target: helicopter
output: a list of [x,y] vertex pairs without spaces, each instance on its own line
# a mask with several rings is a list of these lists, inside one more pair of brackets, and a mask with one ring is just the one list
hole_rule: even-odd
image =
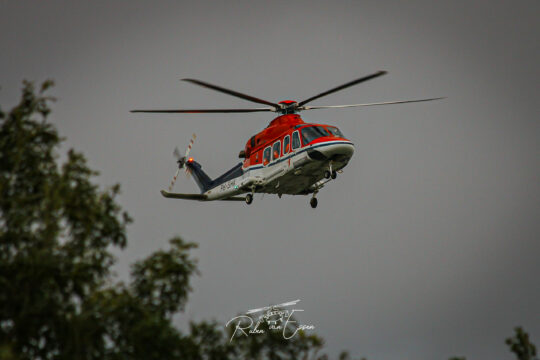
[[[442,99],[443,97],[346,105],[312,106],[306,105],[315,100],[350,87],[387,74],[387,71],[379,71],[333,88],[301,101],[286,100],[275,103],[199,80],[188,78],[181,80],[203,87],[266,106],[255,108],[211,109],[130,110],[134,113],[233,113],[274,112],[280,114],[270,122],[266,128],[251,137],[238,155],[243,160],[217,178],[212,179],[202,170],[202,166],[189,155],[196,137],[194,133],[183,156],[176,147],[173,153],[177,160],[178,168],[167,191],[161,189],[161,194],[167,198],[207,201],[219,200],[230,201],[244,201],[248,205],[252,203],[255,193],[286,195],[311,195],[310,204],[313,209],[318,205],[317,194],[326,184],[336,178],[338,173],[342,173],[354,153],[354,145],[336,126],[304,122],[298,113],[306,110],[357,107],[432,101]],[[177,193],[171,192],[181,169],[185,169],[187,177],[192,175],[201,193]]]

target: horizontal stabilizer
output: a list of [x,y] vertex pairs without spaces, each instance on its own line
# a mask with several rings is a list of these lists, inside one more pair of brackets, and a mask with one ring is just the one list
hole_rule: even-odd
[[232,197],[221,199],[218,200],[225,201],[245,201],[245,197],[239,196],[234,196],[236,197]]
[[[161,190],[161,193],[164,197],[169,198],[181,199],[192,200],[205,201],[209,201],[207,195],[201,194],[192,194],[174,193],[168,192],[164,190]],[[226,201],[245,201],[245,197],[239,196],[233,196],[235,197],[231,197],[222,199],[217,199],[215,200]]]
[[203,194],[192,194],[174,193],[168,192],[164,190],[161,190],[161,193],[164,197],[169,198],[185,199],[190,200],[194,200],[203,201],[207,200],[207,196]]

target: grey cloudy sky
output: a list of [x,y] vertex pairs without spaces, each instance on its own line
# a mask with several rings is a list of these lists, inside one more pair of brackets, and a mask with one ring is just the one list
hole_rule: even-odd
[[[136,220],[129,228],[129,247],[119,255],[118,274],[125,279],[129,263],[167,245],[167,239],[176,234],[201,245],[196,252],[201,272],[185,313],[176,320],[181,327],[189,320],[216,319],[223,322],[248,309],[301,298],[301,322],[313,324],[327,342],[327,350],[334,355],[341,348],[372,359],[444,359],[457,354],[473,359],[501,358],[507,351],[503,342],[515,325],[523,325],[540,344],[540,183],[539,179],[540,1],[368,1],[227,2],[135,1],[0,1],[0,104],[5,109],[18,100],[22,79],[40,81],[51,77],[58,83],[52,92],[58,99],[51,119],[67,138],[66,145],[84,151],[92,167],[101,171],[100,184],[122,183],[121,202]],[[274,101],[305,98],[376,70],[390,71],[386,76],[313,102],[322,105],[448,96],[444,101],[357,109],[323,110],[301,113],[305,121],[337,124],[356,145],[356,153],[343,174],[320,193],[318,209],[310,209],[307,197],[258,196],[250,207],[242,203],[204,203],[168,200],[159,195],[174,173],[173,146],[185,147],[193,131],[198,135],[192,154],[212,177],[238,163],[237,155],[247,139],[273,119],[266,114],[155,116],[128,113],[134,108],[207,107],[246,107],[248,102],[177,81],[185,77],[198,78]],[[180,177],[175,190],[188,193],[199,190],[192,181]]]

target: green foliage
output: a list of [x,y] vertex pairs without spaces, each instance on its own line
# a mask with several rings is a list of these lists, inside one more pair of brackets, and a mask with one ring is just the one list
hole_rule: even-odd
[[189,282],[191,274],[197,272],[196,267],[196,261],[189,261],[188,254],[189,250],[196,247],[196,244],[190,243],[185,243],[179,238],[175,238],[170,241],[172,246],[171,251],[158,251],[143,261],[140,261],[134,264],[132,271],[134,293],[147,308],[160,312],[161,314],[170,316],[179,310],[182,310],[187,300],[188,293],[191,289]]
[[48,104],[52,99],[41,95],[52,83],[46,82],[37,95],[32,84],[25,82],[21,102],[8,113],[0,112],[0,288],[0,354],[2,358],[35,359],[55,358],[59,359],[126,358],[181,358],[182,336],[163,315],[174,311],[187,302],[190,276],[196,271],[195,262],[187,252],[196,245],[187,243],[178,238],[171,240],[171,250],[160,251],[134,266],[134,282],[128,286],[111,284],[110,269],[114,262],[110,247],[122,248],[126,246],[126,226],[130,221],[129,215],[121,210],[116,201],[119,190],[118,184],[102,191],[91,180],[97,173],[88,168],[84,156],[69,149],[66,161],[59,167],[57,151],[62,140],[52,124],[45,121],[50,111]]
[[520,327],[516,327],[514,337],[507,338],[505,342],[509,347],[511,352],[515,354],[518,360],[532,360],[539,359],[535,356],[537,355],[536,348],[534,344],[530,342],[529,335]]
[[[8,339],[9,347],[23,358],[45,358],[53,354],[61,354],[65,349],[65,339],[81,311],[81,305],[101,286],[108,275],[114,260],[109,251],[110,246],[124,247],[126,243],[125,226],[130,220],[126,213],[122,213],[115,201],[119,186],[101,192],[89,179],[96,173],[86,167],[86,161],[82,154],[69,150],[66,162],[58,169],[56,150],[62,140],[53,126],[45,120],[50,111],[47,104],[52,99],[35,94],[32,84],[25,83],[21,102],[7,114],[1,113],[0,147],[0,286],[3,290],[0,294],[1,323],[2,337]],[[41,93],[51,86],[53,82],[45,82],[41,88]]]

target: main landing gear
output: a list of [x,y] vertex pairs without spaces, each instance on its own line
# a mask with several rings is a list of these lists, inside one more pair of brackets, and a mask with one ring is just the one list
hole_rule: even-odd
[[254,184],[251,188],[251,193],[248,193],[245,198],[245,200],[246,204],[250,205],[253,201],[255,190],[256,186]]
[[317,200],[316,196],[318,192],[318,189],[316,189],[313,193],[313,195],[311,199],[310,200],[310,204],[312,208],[316,208],[318,204],[318,200]]

